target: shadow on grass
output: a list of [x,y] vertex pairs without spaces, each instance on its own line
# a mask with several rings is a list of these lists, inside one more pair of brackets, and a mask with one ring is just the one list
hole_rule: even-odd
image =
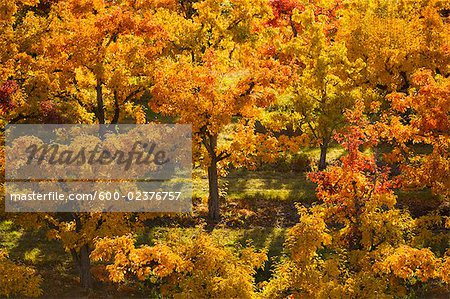
[[0,223],[0,247],[4,248],[8,251],[10,259],[16,262],[35,267],[43,279],[41,287],[44,292],[43,298],[68,297],[72,297],[69,294],[81,296],[83,290],[78,287],[78,276],[72,265],[72,260],[70,255],[65,252],[60,242],[56,240],[48,240],[44,229],[30,230],[21,229],[11,221],[5,220]]
[[263,268],[257,270],[255,277],[256,284],[269,280],[272,276],[274,270],[277,263],[279,263],[283,252],[283,246],[285,239],[286,229],[274,228],[260,228],[256,229],[245,230],[244,233],[238,241],[238,242],[244,246],[249,241],[258,249],[263,249],[267,250],[268,261],[265,264]]
[[431,212],[439,210],[443,203],[445,202],[444,199],[439,196],[432,193],[431,189],[425,189],[423,190],[418,190],[404,191],[400,190],[396,191],[397,199],[397,206],[400,208],[404,208],[408,209],[413,217],[418,217],[423,216]]

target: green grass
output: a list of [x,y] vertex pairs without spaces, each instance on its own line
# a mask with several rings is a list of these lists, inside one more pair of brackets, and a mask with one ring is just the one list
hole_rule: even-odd
[[[315,200],[315,185],[307,179],[305,172],[301,172],[285,171],[282,165],[275,164],[263,170],[249,171],[242,169],[233,170],[225,177],[219,179],[219,185],[223,195],[227,198],[240,200],[260,198],[260,199],[310,203]],[[208,184],[206,172],[202,169],[195,169],[193,173],[193,193],[194,197],[206,200],[208,196]],[[329,148],[327,154],[327,162],[331,163],[337,160],[345,154],[345,150],[340,146],[336,144],[332,144]],[[303,148],[298,154],[305,154],[314,161],[318,161],[320,156],[320,148]],[[293,163],[291,161],[286,163]]]
[[27,264],[32,265],[46,264],[55,262],[62,263],[67,262],[71,257],[65,252],[61,246],[59,241],[54,240],[50,241],[47,238],[44,230],[40,230],[26,231],[21,229],[11,221],[0,221],[0,247],[7,250],[11,259],[25,261]]
[[[226,198],[233,200],[260,199],[280,201],[299,202],[310,203],[315,200],[315,185],[308,180],[305,173],[296,173],[288,172],[284,173],[267,171],[255,171],[237,170],[232,172],[226,177],[220,179],[220,187],[222,191],[226,193]],[[194,197],[205,199],[208,197],[208,183],[206,175],[202,174],[201,172],[197,172],[194,182]]]
[[260,197],[269,200],[276,200],[298,202],[310,202],[314,200],[315,196],[314,192],[315,188],[314,184],[307,179],[305,173],[281,173],[265,171],[254,172],[240,171],[239,172],[231,173],[228,177],[224,179],[227,189],[228,197],[232,199],[241,199]]
[[[327,154],[327,162],[334,161],[338,159],[345,154],[345,149],[341,147],[342,146],[336,144],[332,144],[328,149]],[[310,148],[305,148],[301,150],[301,154],[302,153],[306,154],[314,160],[318,161],[320,157],[320,148],[318,147],[312,147]]]

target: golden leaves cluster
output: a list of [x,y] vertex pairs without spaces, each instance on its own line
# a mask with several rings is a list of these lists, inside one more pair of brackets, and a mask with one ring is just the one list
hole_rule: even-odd
[[146,244],[136,248],[134,239],[131,235],[113,238],[106,238],[97,240],[95,250],[91,253],[91,258],[96,261],[107,262],[106,269],[110,280],[117,282],[122,282],[126,279],[135,279],[159,285],[162,294],[172,296],[176,298],[251,298],[255,295],[254,284],[254,275],[257,268],[261,267],[267,258],[265,252],[259,252],[250,246],[237,251],[220,243],[200,228],[195,228],[190,237],[181,232],[173,232],[168,235],[165,240],[159,242],[152,246]]

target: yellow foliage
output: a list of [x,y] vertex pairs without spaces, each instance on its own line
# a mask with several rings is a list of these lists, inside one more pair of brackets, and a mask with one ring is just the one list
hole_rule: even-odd
[[0,249],[0,296],[4,297],[16,296],[37,297],[43,294],[40,288],[42,280],[41,276],[37,274],[35,270],[29,267],[15,263],[8,259],[8,255],[5,251]]
[[374,264],[374,269],[387,273],[391,273],[396,276],[406,280],[420,279],[423,282],[438,277],[439,260],[435,256],[429,249],[418,249],[403,245],[395,249],[394,252],[382,261]]
[[[360,145],[370,144],[370,136],[363,134],[364,130],[372,126],[362,117],[359,109],[348,114],[350,124],[337,139],[346,147],[347,155],[341,158],[341,164],[310,175],[311,179],[318,184],[317,191],[319,202],[308,209],[299,207],[300,222],[289,230],[286,242],[287,254],[282,263],[277,266],[274,277],[265,287],[263,295],[267,298],[282,298],[289,295],[295,298],[389,298],[405,295],[424,284],[448,284],[448,256],[442,257],[428,249],[419,247],[430,236],[424,235],[424,231],[429,232],[433,224],[442,225],[443,219],[436,215],[414,221],[407,211],[396,209],[396,197],[392,190],[392,184],[387,173],[376,165],[374,158],[360,152]],[[415,236],[419,231],[422,235]]]
[[265,252],[257,252],[251,247],[244,248],[239,252],[219,244],[209,235],[200,229],[196,229],[192,238],[183,236],[178,232],[168,236],[166,241],[161,241],[153,246],[144,245],[140,247],[134,247],[134,239],[130,236],[126,236],[109,239],[101,239],[97,241],[95,250],[91,254],[91,259],[109,263],[106,267],[110,279],[115,282],[121,282],[127,279],[136,279],[140,281],[146,281],[159,284],[161,294],[177,298],[253,298],[255,294],[254,285],[254,275],[257,268],[261,267],[267,258]]

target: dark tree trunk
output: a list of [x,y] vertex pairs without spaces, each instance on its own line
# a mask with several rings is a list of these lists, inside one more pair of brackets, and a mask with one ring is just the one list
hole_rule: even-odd
[[88,244],[83,244],[80,249],[78,253],[75,249],[71,249],[72,258],[77,269],[79,274],[81,287],[88,289],[93,289],[94,285],[94,281],[93,277],[91,273],[90,253],[90,249]]
[[118,94],[117,90],[114,90],[114,114],[113,118],[111,122],[111,124],[117,124],[119,120],[120,114],[120,110]]
[[99,124],[105,124],[105,112],[103,99],[102,88],[102,82],[99,80],[97,80],[96,90],[97,108],[97,117],[99,121]]
[[206,134],[202,137],[202,141],[206,148],[208,152],[210,159],[210,164],[208,167],[208,181],[209,187],[208,210],[208,219],[214,222],[218,221],[220,217],[219,192],[218,187],[218,179],[217,164],[220,160],[222,156],[216,154],[217,142],[218,136],[205,133]]
[[217,162],[215,156],[211,161],[210,165],[208,168],[209,195],[208,204],[208,216],[210,220],[215,221],[219,220],[220,216],[219,203],[218,177],[217,168]]
[[326,140],[324,140],[320,147],[320,154],[319,167],[318,165],[320,171],[325,169],[327,164],[326,161],[326,157],[327,153],[328,145],[329,142]]
[[99,136],[101,140],[104,140],[107,131],[107,127],[104,126],[106,122],[105,117],[105,110],[102,90],[103,90],[102,86],[102,82],[99,80],[97,80],[96,91],[97,106],[96,111],[96,116],[98,120],[100,125],[99,132]]
[[[94,281],[93,277],[91,273],[90,250],[89,244],[83,244],[79,249],[79,251],[73,248],[70,250],[75,266],[77,269],[79,274],[81,287],[88,289],[93,289],[94,285]],[[82,228],[82,223],[80,218],[77,213],[72,213],[72,216],[75,221],[75,231],[79,234]]]

